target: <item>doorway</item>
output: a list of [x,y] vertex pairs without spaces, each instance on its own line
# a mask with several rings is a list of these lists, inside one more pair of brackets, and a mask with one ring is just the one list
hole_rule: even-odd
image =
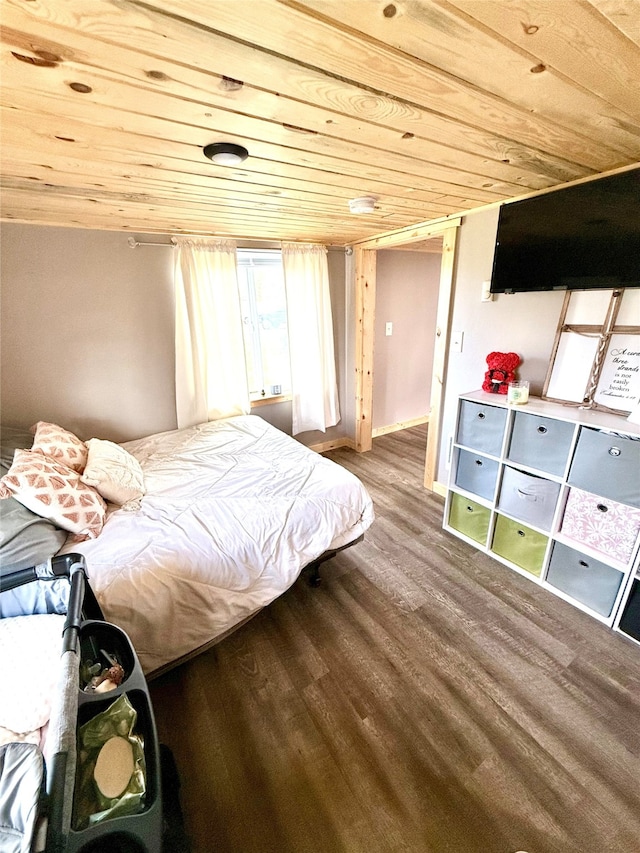
[[424,486],[430,490],[434,489],[440,433],[442,402],[444,391],[444,371],[448,346],[453,270],[457,230],[461,222],[460,218],[424,225],[389,233],[354,245],[356,329],[356,375],[355,440],[356,450],[362,452],[372,448],[373,368],[377,251],[435,240],[441,241],[442,251],[430,402],[429,423],[425,461]]

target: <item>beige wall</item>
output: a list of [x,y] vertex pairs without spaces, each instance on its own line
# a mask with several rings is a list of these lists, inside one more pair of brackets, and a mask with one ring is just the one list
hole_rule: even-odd
[[[2,224],[2,319],[0,391],[3,423],[27,427],[39,419],[60,423],[85,438],[97,436],[119,441],[175,427],[174,394],[172,258],[171,248],[129,248],[126,233]],[[454,304],[451,328],[464,331],[463,352],[448,354],[438,481],[447,482],[446,458],[458,394],[481,387],[487,353],[493,350],[514,350],[525,358],[519,373],[532,381],[532,393],[541,392],[563,297],[563,293],[502,294],[489,303],[480,302],[482,280],[490,278],[498,209],[469,214],[462,223],[454,279]],[[342,422],[325,433],[306,433],[298,437],[307,444],[353,435],[354,387],[352,258],[340,250],[328,253]],[[290,405],[282,404],[256,410],[284,430],[290,432]],[[345,286],[345,266],[351,286]],[[384,322],[384,308],[376,314]]]
[[2,225],[2,302],[1,383],[2,423],[27,427],[41,419],[61,424],[86,439],[94,436],[120,441],[157,431],[175,428],[173,332],[172,248],[131,249],[123,233],[9,224]]
[[562,292],[521,293],[509,295],[496,295],[492,302],[481,302],[482,281],[490,279],[497,226],[498,208],[465,216],[459,231],[457,258],[454,273],[454,290],[451,329],[464,331],[462,353],[449,351],[445,375],[446,391],[444,405],[437,480],[446,484],[448,477],[448,445],[453,431],[458,394],[480,389],[487,368],[486,357],[491,351],[516,352],[523,358],[518,371],[518,377],[530,379],[532,395],[541,394],[551,353],[564,296]]
[[[429,412],[441,255],[407,250],[387,250],[377,252],[376,295],[374,341],[374,366],[372,427],[377,429],[427,416]],[[392,335],[387,337],[385,327],[387,322],[392,322]]]
[[[0,397],[2,422],[7,425],[28,427],[40,419],[58,423],[86,439],[97,436],[119,442],[175,427],[173,257],[171,246],[130,248],[125,233],[3,223],[1,231],[1,348]],[[329,252],[329,266],[340,402],[347,411],[345,386],[347,371],[345,357],[347,335],[344,250]],[[291,431],[291,404],[257,408],[256,412],[287,432]],[[345,419],[336,427],[323,433],[305,433],[298,437],[307,444],[345,435]],[[166,237],[136,235],[140,239],[168,241]]]

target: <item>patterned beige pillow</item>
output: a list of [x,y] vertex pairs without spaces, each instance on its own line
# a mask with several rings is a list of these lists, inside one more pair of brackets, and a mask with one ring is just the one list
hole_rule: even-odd
[[125,510],[134,510],[139,508],[141,499],[145,492],[143,474],[139,461],[119,445],[109,441],[94,438],[87,441],[88,453],[88,460],[81,478],[84,483],[95,488],[104,499],[122,506]]
[[15,450],[13,463],[9,471],[0,481],[0,498],[13,497],[33,512],[49,520],[62,529],[91,538],[96,538],[102,530],[107,506],[96,490],[81,482],[79,474],[68,467],[37,451]]
[[35,437],[31,449],[39,451],[60,463],[80,473],[84,470],[86,464],[88,451],[85,443],[72,433],[55,424],[40,421],[30,428]]

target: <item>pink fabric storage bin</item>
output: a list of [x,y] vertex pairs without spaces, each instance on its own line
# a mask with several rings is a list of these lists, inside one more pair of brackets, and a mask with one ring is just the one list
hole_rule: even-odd
[[630,560],[640,531],[640,509],[601,497],[574,487],[570,489],[560,531],[567,537],[626,564]]

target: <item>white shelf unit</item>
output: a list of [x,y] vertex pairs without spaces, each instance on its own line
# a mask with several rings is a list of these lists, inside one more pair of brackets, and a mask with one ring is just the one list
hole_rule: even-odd
[[460,396],[453,443],[450,476],[445,506],[444,529],[565,600],[640,645],[640,427],[627,421],[624,416],[545,401],[531,396],[526,405],[510,405],[504,396],[475,391]]

